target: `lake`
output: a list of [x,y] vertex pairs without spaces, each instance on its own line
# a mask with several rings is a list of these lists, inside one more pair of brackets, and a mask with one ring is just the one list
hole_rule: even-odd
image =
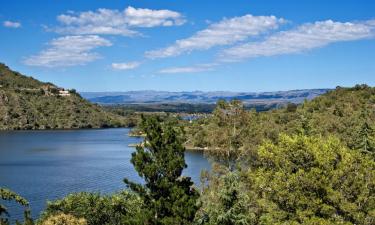
[[[106,193],[112,193],[123,189],[126,185],[121,181],[126,177],[137,182],[141,182],[140,178],[130,162],[131,154],[135,149],[127,145],[141,142],[141,138],[127,136],[130,129],[101,129],[46,131],[22,131],[0,132],[0,187],[6,187],[25,197],[30,203],[33,216],[37,217],[45,207],[46,201],[60,198],[72,192],[91,191]],[[188,168],[184,170],[184,176],[190,176],[198,187],[201,170],[211,168],[202,152],[186,152],[185,157]],[[11,208],[14,212],[11,217],[22,217],[22,212],[18,209]]]

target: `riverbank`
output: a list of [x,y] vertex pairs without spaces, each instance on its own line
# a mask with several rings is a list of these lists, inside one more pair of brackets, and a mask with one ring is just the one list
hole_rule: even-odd
[[[207,147],[194,147],[186,145],[184,146],[186,150],[187,151],[196,152],[200,152],[209,151],[209,148]],[[144,143],[143,142],[141,143],[134,143],[128,144],[128,147],[135,148],[139,146],[144,147]]]

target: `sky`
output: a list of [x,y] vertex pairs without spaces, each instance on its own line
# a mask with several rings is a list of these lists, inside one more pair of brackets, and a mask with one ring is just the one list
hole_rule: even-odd
[[331,88],[365,83],[375,86],[375,0],[307,0],[303,1],[291,0],[180,0],[176,1],[160,0],[138,0],[132,1],[110,0],[0,0],[0,61],[15,70],[43,81],[48,81],[65,88],[73,88],[79,91],[121,91],[144,90],[181,91],[247,91],[252,92],[320,88]]

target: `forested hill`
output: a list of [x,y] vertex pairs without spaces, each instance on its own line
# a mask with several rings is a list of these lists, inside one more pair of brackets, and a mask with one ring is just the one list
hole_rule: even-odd
[[231,137],[234,124],[236,125],[236,131],[235,138],[240,148],[244,150],[255,149],[263,140],[268,139],[276,141],[280,133],[284,133],[290,135],[296,134],[321,135],[326,136],[333,135],[338,137],[350,148],[357,148],[365,144],[363,140],[368,141],[362,137],[365,134],[370,136],[369,141],[375,142],[375,132],[373,132],[375,125],[375,88],[364,85],[356,85],[355,87],[349,88],[339,87],[310,101],[306,100],[302,105],[289,104],[287,107],[258,113],[254,111],[243,111],[241,104],[234,102],[222,102],[218,104],[211,118],[196,121],[189,126],[188,133],[191,135],[189,139],[189,145],[197,147],[220,148],[225,148],[219,143],[228,143],[224,139]]
[[43,83],[31,77],[25,76],[17,72],[13,71],[5,65],[0,63],[0,130],[31,129],[63,129],[86,128],[94,128],[109,127],[126,126],[126,119],[122,117],[103,111],[101,107],[90,103],[83,98],[73,90],[65,90],[50,83]]

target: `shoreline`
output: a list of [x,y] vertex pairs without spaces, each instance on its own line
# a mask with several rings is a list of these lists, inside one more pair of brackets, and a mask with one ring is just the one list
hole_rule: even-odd
[[[186,151],[195,152],[203,152],[207,150],[208,150],[208,148],[196,147],[192,147],[184,146]],[[142,143],[132,143],[127,145],[129,146],[127,147],[135,148],[139,146],[144,147]]]
[[61,131],[70,131],[87,130],[98,130],[115,129],[130,129],[134,127],[95,127],[93,128],[67,128],[49,129],[0,129],[0,132],[15,132],[20,131],[18,132],[25,131]]

